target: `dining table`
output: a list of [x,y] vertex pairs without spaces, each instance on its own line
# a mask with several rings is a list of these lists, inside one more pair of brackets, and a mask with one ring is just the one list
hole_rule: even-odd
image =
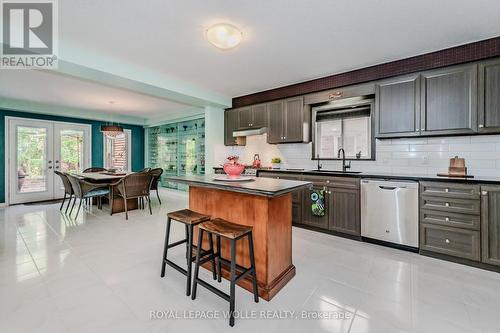
[[[117,183],[126,176],[133,172],[114,173],[107,171],[102,171],[100,172],[86,172],[74,173],[74,175],[82,178],[87,181],[94,183],[98,183],[107,184],[110,188],[110,193],[108,198],[104,198],[109,202],[112,195],[113,196],[112,205],[110,208],[112,214],[117,213],[125,212],[125,208],[124,199],[121,197],[116,195],[115,192],[116,185],[112,185]],[[134,210],[139,208],[138,200],[136,198],[132,198],[127,200],[127,207],[129,211]]]

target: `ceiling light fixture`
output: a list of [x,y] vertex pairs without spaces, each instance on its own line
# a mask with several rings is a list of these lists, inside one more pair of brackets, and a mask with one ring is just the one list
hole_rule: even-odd
[[[113,125],[113,123],[109,124],[101,125],[101,127],[100,129],[103,134],[108,137],[115,137],[119,134],[123,133],[123,127],[122,127],[118,125]],[[109,103],[111,106],[112,107],[113,106],[115,102],[113,101],[109,101]]]
[[241,42],[242,38],[242,32],[238,28],[233,25],[226,23],[220,23],[209,27],[206,31],[207,40],[212,44],[218,48],[223,49],[230,49],[235,47]]

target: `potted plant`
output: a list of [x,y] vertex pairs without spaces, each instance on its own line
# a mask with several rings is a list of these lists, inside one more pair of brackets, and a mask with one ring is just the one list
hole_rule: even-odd
[[272,169],[280,169],[281,165],[281,158],[277,157],[273,157],[271,161],[272,165]]
[[240,157],[232,155],[227,157],[228,162],[224,164],[223,169],[226,174],[231,178],[239,178],[241,174],[244,170],[245,169],[245,165],[238,162]]

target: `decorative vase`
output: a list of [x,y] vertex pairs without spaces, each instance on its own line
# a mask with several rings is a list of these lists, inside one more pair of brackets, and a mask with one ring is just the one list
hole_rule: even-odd
[[237,163],[225,163],[223,166],[224,173],[225,172],[228,176],[230,178],[239,178],[245,169],[245,165]]

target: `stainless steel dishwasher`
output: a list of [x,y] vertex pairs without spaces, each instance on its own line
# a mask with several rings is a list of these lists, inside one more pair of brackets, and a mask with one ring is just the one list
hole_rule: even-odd
[[397,181],[374,179],[362,179],[361,184],[361,236],[369,238],[416,248],[418,247],[418,183],[411,181]]

